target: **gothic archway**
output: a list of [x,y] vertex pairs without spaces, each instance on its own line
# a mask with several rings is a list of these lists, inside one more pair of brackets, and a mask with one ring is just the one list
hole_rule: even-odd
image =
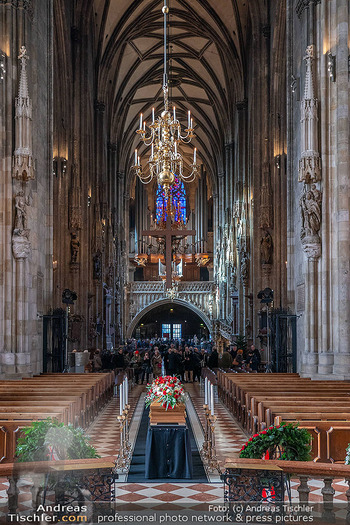
[[146,314],[152,310],[157,308],[163,305],[179,305],[184,307],[196,314],[203,322],[206,326],[210,334],[212,334],[212,324],[208,316],[195,306],[189,302],[179,299],[170,300],[168,299],[163,299],[158,301],[154,302],[143,309],[134,317],[127,329],[126,335],[127,339],[131,338],[134,331],[137,326],[141,320]]

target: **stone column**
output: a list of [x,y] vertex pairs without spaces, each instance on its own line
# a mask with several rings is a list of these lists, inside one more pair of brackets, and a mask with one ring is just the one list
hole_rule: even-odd
[[349,150],[350,152],[349,125],[350,108],[349,87],[348,39],[349,29],[349,4],[347,0],[336,0],[335,5],[336,17],[335,17],[337,41],[329,51],[336,56],[336,72],[335,85],[337,104],[335,119],[336,149],[337,153],[336,162],[336,169],[337,179],[336,184],[337,228],[337,236],[334,244],[335,254],[338,259],[337,284],[337,294],[338,302],[336,314],[338,318],[338,341],[335,345],[336,350],[334,358],[334,372],[339,378],[350,379],[350,243],[350,216],[349,202],[350,184],[349,180],[350,166]]

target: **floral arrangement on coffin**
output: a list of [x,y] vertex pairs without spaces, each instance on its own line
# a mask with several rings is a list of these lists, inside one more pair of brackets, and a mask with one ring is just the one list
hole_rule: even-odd
[[145,400],[146,407],[149,407],[155,401],[161,403],[165,410],[172,409],[177,405],[181,404],[185,404],[185,395],[184,390],[180,381],[177,377],[171,376],[160,376],[153,381],[152,384],[147,384],[147,394]]
[[240,453],[240,458],[262,459],[272,459],[276,451],[280,452],[278,459],[282,460],[297,461],[311,461],[311,437],[309,433],[306,429],[299,428],[295,425],[282,422],[282,425],[271,426],[252,436],[242,447]]

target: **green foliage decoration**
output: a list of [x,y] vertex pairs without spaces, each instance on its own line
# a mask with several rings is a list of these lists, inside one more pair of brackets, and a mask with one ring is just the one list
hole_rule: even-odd
[[277,449],[281,450],[281,456],[277,459],[292,461],[311,461],[311,437],[309,433],[306,429],[298,428],[298,426],[290,423],[283,422],[282,425],[272,426],[252,436],[242,448],[240,452],[240,458],[262,459],[268,451],[271,459]]
[[22,435],[17,442],[16,453],[16,458],[19,462],[46,461],[51,459],[52,451],[55,453],[56,459],[64,460],[67,459],[79,459],[98,458],[99,456],[95,448],[89,443],[89,439],[81,428],[75,428],[71,425],[67,426],[55,420],[48,419],[34,422],[29,426],[22,429]]
[[233,344],[236,346],[237,346],[237,350],[241,349],[245,352],[247,348],[247,340],[246,340],[244,335],[238,335],[236,338],[236,339]]
[[350,465],[350,444],[349,444],[346,450],[345,465]]

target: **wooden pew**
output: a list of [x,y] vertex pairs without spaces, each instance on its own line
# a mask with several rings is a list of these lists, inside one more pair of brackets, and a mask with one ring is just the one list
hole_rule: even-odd
[[83,374],[47,374],[21,380],[7,381],[0,381],[0,462],[8,462],[13,461],[17,440],[21,433],[22,428],[29,425],[32,421],[52,418],[64,423],[83,426],[88,425],[113,394],[114,381],[115,375],[113,371],[109,373]]
[[306,428],[314,438],[313,443],[314,461],[335,461],[344,460],[346,447],[350,440],[350,384],[340,381],[312,381],[311,379],[288,375],[282,376],[275,374],[241,374],[227,373],[218,375],[218,388],[221,388],[221,399],[225,402],[244,428],[250,432],[255,433],[272,424],[274,420],[290,422],[298,422],[300,426]]

